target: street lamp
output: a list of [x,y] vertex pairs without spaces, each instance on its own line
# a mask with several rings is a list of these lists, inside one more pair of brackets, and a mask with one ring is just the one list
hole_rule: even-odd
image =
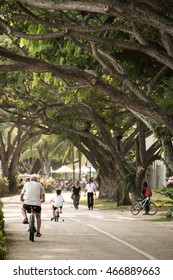
[[[119,153],[120,151],[120,144],[122,137],[121,135],[117,135],[116,137],[117,141],[117,149]],[[119,189],[119,185],[117,188],[117,206],[119,207],[120,194]]]

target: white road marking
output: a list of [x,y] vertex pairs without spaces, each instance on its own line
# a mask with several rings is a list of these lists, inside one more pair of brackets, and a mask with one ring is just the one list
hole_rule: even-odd
[[[158,260],[149,254],[145,252],[130,244],[120,239],[113,235],[98,228],[90,224],[84,224],[86,225],[91,228],[92,228],[97,231],[108,236],[114,240],[115,240],[120,243],[128,247],[144,256],[148,259],[151,260]],[[71,219],[73,220],[77,221],[75,222],[83,223],[82,221],[75,219]]]
[[90,224],[88,224],[86,225],[106,235],[120,243],[121,243],[126,246],[139,253],[151,260],[158,260],[149,254],[145,252],[130,244],[118,238],[113,235],[106,232]]

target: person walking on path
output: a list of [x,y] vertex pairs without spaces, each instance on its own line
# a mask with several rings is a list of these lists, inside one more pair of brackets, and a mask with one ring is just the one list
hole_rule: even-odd
[[93,206],[94,200],[93,198],[95,190],[95,186],[93,182],[92,183],[92,179],[89,179],[88,183],[87,184],[85,190],[85,194],[87,191],[87,196],[88,210],[92,209],[93,211]]
[[[34,207],[34,211],[36,215],[37,224],[36,235],[37,237],[41,237],[40,229],[41,227],[41,202],[44,202],[45,200],[45,194],[41,184],[37,182],[37,179],[34,175],[32,178],[31,176],[31,181],[25,183],[21,192],[20,199],[24,203],[22,207],[22,214],[24,218],[23,223],[24,224],[28,224],[27,212],[30,213],[31,211],[30,207]],[[42,195],[42,200],[40,200],[40,196]]]
[[81,190],[80,183],[78,180],[76,183],[72,188],[72,194],[73,204],[75,209],[78,209],[80,198],[80,194]]

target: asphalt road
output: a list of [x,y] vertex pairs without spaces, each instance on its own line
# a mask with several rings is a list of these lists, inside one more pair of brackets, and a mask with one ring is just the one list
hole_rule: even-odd
[[[70,192],[63,193],[65,200],[63,213],[59,222],[50,221],[52,214],[50,202],[52,194],[46,194],[46,201],[42,206],[42,226],[41,230],[42,238],[35,238],[35,242],[30,242],[28,236],[28,225],[22,224],[23,218],[21,212],[21,207],[22,203],[19,200],[19,196],[7,197],[3,198],[4,205],[5,227],[7,240],[8,260],[29,260],[33,259],[38,260],[173,260],[173,240],[172,236],[173,232],[173,222],[164,222],[148,221],[148,216],[143,216],[140,214],[134,217],[129,211],[101,210],[94,209],[89,211],[86,206],[80,206],[78,210],[74,210],[70,196]],[[156,219],[154,215],[151,219]],[[159,217],[160,213],[155,214]]]

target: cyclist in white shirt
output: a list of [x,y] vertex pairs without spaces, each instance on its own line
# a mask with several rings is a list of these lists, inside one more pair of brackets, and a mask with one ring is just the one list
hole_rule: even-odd
[[[31,206],[34,207],[34,211],[36,215],[37,223],[37,231],[36,236],[39,237],[41,236],[40,230],[41,224],[41,202],[44,202],[45,200],[45,194],[41,184],[37,182],[37,178],[35,177],[36,176],[32,177],[30,182],[27,182],[25,183],[21,192],[20,199],[24,203],[22,207],[22,213],[24,217],[24,221],[23,222],[24,224],[28,224],[27,212],[30,213],[31,211]],[[40,200],[40,196],[42,195],[42,200]]]
[[53,213],[53,218],[52,216],[51,221],[55,218],[55,214],[56,208],[60,208],[60,213],[62,213],[63,203],[64,202],[65,202],[63,197],[61,193],[61,190],[59,189],[57,190],[56,191],[56,196],[50,200],[52,201],[50,202],[53,202],[53,207],[52,205]]

